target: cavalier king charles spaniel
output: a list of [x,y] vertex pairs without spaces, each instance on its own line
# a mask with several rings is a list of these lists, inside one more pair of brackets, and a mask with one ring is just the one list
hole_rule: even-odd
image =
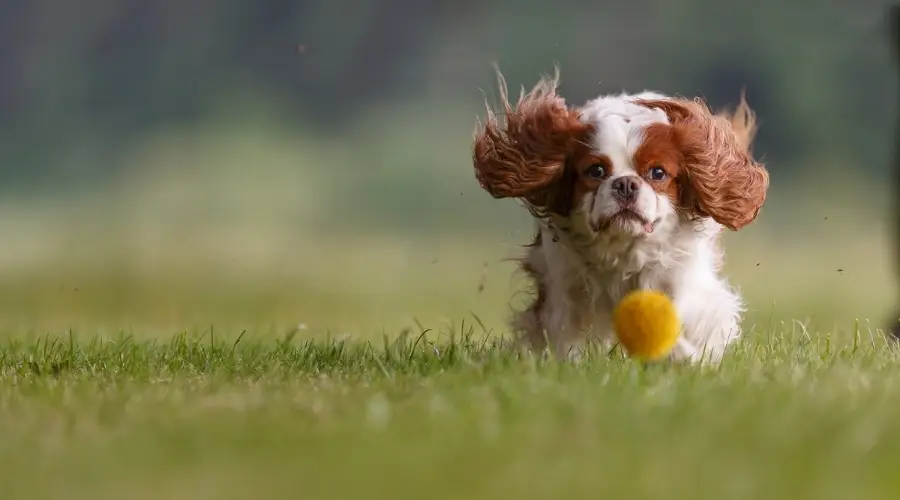
[[512,327],[533,349],[548,349],[566,356],[588,339],[610,346],[615,342],[610,315],[623,295],[635,289],[657,289],[671,296],[682,323],[682,340],[669,357],[674,360],[718,362],[731,342],[740,337],[740,317],[744,309],[741,297],[720,274],[723,252],[719,240],[723,226],[735,231],[754,221],[765,201],[769,178],[766,168],[751,155],[750,146],[756,132],[755,117],[743,96],[735,112],[714,114],[704,102],[648,92],[600,96],[579,107],[569,105],[557,94],[558,76],[544,78],[529,92],[523,91],[514,107],[508,100],[505,80],[499,75],[502,123],[488,105],[486,120],[478,123],[474,138],[473,159],[476,176],[482,188],[495,198],[518,198],[536,219],[536,236],[521,264],[536,286],[536,296],[528,308],[516,314]]

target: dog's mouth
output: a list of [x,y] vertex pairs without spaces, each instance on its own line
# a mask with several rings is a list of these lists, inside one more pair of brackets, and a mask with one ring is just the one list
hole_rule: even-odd
[[650,221],[640,214],[631,208],[624,207],[609,217],[599,220],[595,225],[594,230],[601,231],[607,229],[614,223],[625,224],[629,222],[637,222],[647,234],[652,233],[658,220]]

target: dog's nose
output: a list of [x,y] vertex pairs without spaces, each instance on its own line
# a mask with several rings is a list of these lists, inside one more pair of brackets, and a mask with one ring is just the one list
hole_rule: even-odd
[[617,178],[612,183],[611,187],[615,196],[620,200],[624,202],[633,202],[637,196],[638,188],[639,190],[641,179],[635,176],[631,175]]

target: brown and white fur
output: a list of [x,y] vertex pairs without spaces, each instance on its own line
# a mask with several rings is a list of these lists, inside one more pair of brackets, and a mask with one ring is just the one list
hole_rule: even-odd
[[764,202],[769,182],[768,172],[749,152],[756,129],[754,114],[743,98],[734,113],[713,114],[703,101],[671,97],[652,92],[601,96],[578,107],[568,106],[556,91],[559,77],[542,79],[530,92],[523,91],[514,107],[508,100],[505,83],[500,75],[503,124],[489,106],[485,123],[479,123],[474,138],[473,162],[479,184],[495,198],[519,198],[535,218],[537,235],[521,265],[536,284],[536,296],[530,307],[518,313],[513,322],[514,330],[534,349],[550,348],[562,356],[588,338],[609,345],[615,340],[610,318],[613,308],[627,292],[637,289],[658,289],[671,296],[683,325],[683,341],[672,353],[675,360],[719,362],[729,344],[740,337],[740,317],[744,309],[741,297],[720,274],[723,252],[718,240],[723,226],[735,231],[755,220]]

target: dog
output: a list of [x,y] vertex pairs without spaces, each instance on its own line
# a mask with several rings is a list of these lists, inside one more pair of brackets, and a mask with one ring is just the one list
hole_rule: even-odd
[[745,309],[740,295],[721,274],[723,255],[720,238],[723,228],[737,231],[755,220],[764,204],[769,184],[768,170],[750,152],[757,128],[754,113],[743,95],[734,113],[714,113],[703,100],[674,97],[651,91],[603,95],[578,106],[569,106],[558,93],[559,70],[553,77],[543,77],[530,92],[522,91],[515,105],[510,103],[503,75],[498,72],[501,106],[497,113],[488,105],[485,119],[475,125],[473,163],[478,184],[494,198],[517,198],[535,219],[536,235],[520,265],[537,289],[532,304],[513,318],[512,329],[531,348],[568,355],[589,340],[610,346],[616,341],[610,318],[615,306],[626,293],[638,289],[661,290],[671,298],[682,322],[683,340],[670,356],[674,360],[719,362],[728,345],[741,337],[740,318]]

